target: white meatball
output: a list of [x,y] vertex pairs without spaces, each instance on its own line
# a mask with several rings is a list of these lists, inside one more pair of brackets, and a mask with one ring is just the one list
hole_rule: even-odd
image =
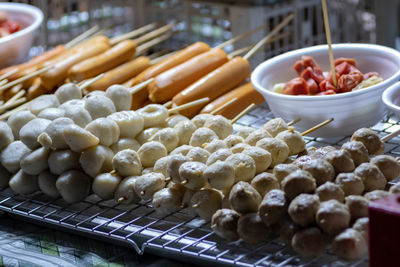
[[38,185],[40,190],[46,195],[53,198],[56,198],[60,196],[60,194],[56,187],[56,182],[58,178],[58,175],[52,174],[52,173],[48,171],[43,171],[45,172],[40,173],[38,177]]
[[211,219],[214,213],[222,207],[222,196],[220,192],[214,189],[209,188],[211,189],[203,189],[193,194],[193,195],[191,199],[191,206],[198,215],[203,219],[207,220],[207,221]]
[[20,141],[15,141],[11,143],[1,152],[0,156],[1,164],[6,168],[8,172],[12,173],[16,173],[20,168],[20,163],[22,158],[27,154],[31,152],[31,151],[25,144]]
[[54,94],[57,98],[59,102],[59,103],[63,103],[69,100],[76,99],[81,99],[82,97],[82,91],[79,87],[79,86],[73,83],[66,83],[59,87]]
[[366,198],[362,196],[355,195],[351,195],[346,197],[346,203],[345,203],[351,215],[351,219],[354,221],[359,218],[366,217],[368,216],[368,210],[369,200]]
[[96,176],[93,181],[92,187],[92,191],[103,200],[108,200],[113,199],[115,191],[116,191],[121,181],[121,177],[107,173],[103,173]]
[[49,108],[58,107],[60,104],[56,96],[52,94],[48,95],[42,95],[36,98],[30,102],[29,108],[32,113],[36,115],[40,113],[43,110]]
[[231,188],[235,181],[235,171],[234,167],[230,164],[226,162],[220,161],[218,161],[210,165],[205,169],[203,174],[204,178],[212,187],[216,189],[223,190]]
[[347,208],[344,204],[340,203],[336,200],[330,200],[321,202],[315,218],[318,225],[325,233],[330,234],[335,234],[339,233],[348,227],[350,222],[351,217],[349,212]]
[[72,125],[75,123],[69,118],[58,118],[53,121],[46,127],[45,131],[38,136],[38,142],[43,146],[47,148],[56,149],[64,149],[68,148],[68,145],[65,140],[64,134],[64,130],[67,126]]
[[279,134],[279,133],[288,129],[288,127],[286,123],[283,119],[279,118],[275,118],[270,120],[263,125],[263,129],[268,132],[269,132],[272,137],[274,137]]
[[300,170],[300,169],[297,165],[293,164],[286,164],[282,163],[275,166],[274,166],[273,170],[273,174],[274,176],[278,181],[280,183],[282,182],[284,178],[290,174],[295,171]]
[[85,103],[85,107],[86,109],[90,114],[93,119],[101,118],[102,117],[106,117],[111,114],[117,111],[112,100],[107,97],[98,95],[92,95],[94,96],[87,97]]
[[195,130],[197,129],[195,125],[192,121],[188,120],[182,120],[184,121],[179,121],[174,127],[174,129],[176,133],[179,138],[179,142],[178,144],[179,146],[187,144],[190,142],[190,139]]
[[112,162],[113,169],[120,175],[125,177],[128,176],[136,176],[141,175],[142,171],[142,166],[137,152],[133,150],[129,149],[126,149],[119,152],[113,157]]
[[248,136],[245,140],[246,143],[252,146],[255,146],[258,141],[264,138],[272,138],[272,136],[266,131],[262,129],[257,129],[248,135]]
[[191,121],[194,123],[197,128],[199,128],[204,127],[205,121],[208,119],[213,117],[213,115],[209,114],[199,114],[195,116],[194,116]]
[[65,110],[60,108],[48,108],[44,110],[43,110],[38,114],[38,118],[48,119],[49,120],[54,120],[58,118],[65,117]]
[[251,181],[255,175],[256,173],[256,166],[255,162],[252,157],[242,153],[238,153],[230,156],[225,161],[232,165],[235,170],[235,181]]
[[277,139],[281,139],[283,141],[288,145],[289,149],[289,155],[296,155],[305,150],[305,142],[301,134],[293,129],[291,126],[289,129],[281,132],[277,135],[276,136]]
[[74,169],[79,169],[79,153],[74,152],[70,150],[56,150],[51,152],[48,158],[48,164],[50,172],[54,173],[59,175],[69,170]]
[[163,157],[157,160],[154,165],[153,172],[157,172],[162,174],[165,176],[163,177],[168,177],[168,171],[167,173],[168,163],[170,159],[170,156],[165,156],[167,157]]
[[263,138],[256,143],[256,146],[262,148],[266,150],[271,153],[272,161],[271,166],[274,166],[278,164],[283,163],[287,160],[290,151],[289,148],[286,143],[279,139],[275,138]]
[[138,134],[136,138],[139,143],[142,144],[143,144],[149,141],[151,137],[161,129],[160,127],[151,127],[153,128],[149,128],[145,129]]
[[7,123],[0,121],[0,151],[10,144],[10,143],[14,141],[14,137],[12,131],[12,130]]
[[35,192],[39,189],[38,184],[38,177],[34,175],[29,175],[25,173],[21,170],[20,170],[10,179],[9,184],[10,187],[15,193],[24,195],[31,194]]
[[224,140],[225,143],[228,148],[230,148],[236,145],[236,144],[243,143],[244,143],[244,139],[241,136],[237,135],[232,135],[234,134],[227,136]]
[[159,215],[164,216],[172,213],[178,211],[181,207],[182,200],[183,196],[183,192],[181,190],[177,190],[177,189],[173,187],[171,188],[164,188],[154,193],[152,203],[152,205],[155,210]]
[[188,158],[185,156],[181,154],[177,154],[175,155],[171,155],[169,156],[169,160],[167,164],[167,177],[170,177],[174,183],[179,184],[180,184],[182,180],[181,180],[179,172],[179,169],[182,164],[188,161]]
[[237,153],[242,153],[246,148],[250,148],[251,146],[245,143],[239,143],[237,144],[230,149],[232,153],[236,154]]
[[143,129],[144,124],[144,120],[143,117],[136,112],[134,111],[122,111],[111,114],[107,118],[111,119],[117,123],[120,129],[120,136],[122,137],[131,138],[135,138]]
[[362,163],[354,170],[354,174],[362,179],[363,182],[365,187],[365,191],[382,190],[385,188],[387,181],[384,175],[383,174],[375,164],[371,163]]
[[85,199],[89,194],[91,186],[92,178],[80,171],[75,170],[71,170],[66,172],[59,176],[56,182],[56,186],[62,198],[68,203],[76,203],[81,201]]
[[339,185],[341,187],[345,194],[345,196],[352,195],[360,195],[363,193],[364,189],[364,184],[361,178],[353,173],[340,173],[336,178],[335,183]]
[[187,188],[193,190],[198,190],[202,188],[206,183],[205,178],[203,174],[206,168],[206,164],[199,162],[185,162],[179,166],[179,175],[183,185]]
[[182,154],[182,155],[186,156],[193,147],[189,145],[184,145],[177,147],[177,148],[170,152],[170,155]]
[[121,181],[117,189],[114,194],[114,198],[116,199],[118,203],[127,204],[138,203],[140,200],[140,198],[136,193],[134,189],[134,184],[136,180],[137,176],[130,176],[132,177],[127,177]]
[[224,148],[216,151],[209,156],[206,163],[208,165],[210,165],[218,161],[225,161],[229,156],[233,155],[232,151],[230,149]]
[[178,114],[170,116],[166,120],[166,125],[165,127],[175,128],[175,126],[179,123],[183,121],[191,121],[188,118],[182,115]]
[[113,151],[115,153],[125,149],[131,149],[135,151],[136,151],[140,148],[140,144],[136,139],[128,138],[122,138],[120,139],[110,147]]
[[88,98],[95,96],[99,96],[106,97],[106,93],[105,91],[95,90],[96,91],[92,91],[86,94],[83,98],[85,101]]
[[40,173],[48,168],[48,159],[50,152],[50,150],[43,147],[41,147],[25,155],[22,159],[20,165],[21,169],[26,173],[30,175],[39,175]]
[[40,134],[42,134],[51,122],[52,121],[44,119],[38,118],[37,118],[30,121],[22,127],[19,134],[20,138],[21,141],[31,149],[39,148],[40,144],[37,140]]
[[271,154],[267,151],[259,147],[251,147],[244,149],[242,153],[252,157],[255,162],[256,166],[256,172],[257,174],[262,172],[268,169],[268,168],[271,164],[272,160]]
[[112,100],[114,104],[117,111],[130,110],[132,102],[132,95],[129,90],[129,89],[121,85],[111,85],[106,91],[106,96]]
[[159,142],[164,145],[168,152],[170,152],[175,149],[178,145],[179,141],[179,138],[177,134],[174,130],[173,128],[164,128],[155,133],[150,139],[150,141],[155,141]]
[[154,104],[150,104],[136,111],[144,118],[144,128],[147,128],[156,126],[161,124],[165,122],[169,115],[168,112],[167,108],[166,108],[162,105]]
[[145,167],[153,167],[156,161],[161,158],[167,156],[167,150],[164,145],[159,142],[152,141],[144,144],[139,148],[138,153],[141,162],[144,168]]
[[186,156],[188,157],[190,161],[194,161],[204,163],[206,163],[210,154],[208,151],[199,147],[194,147],[188,152]]
[[151,172],[150,173],[144,174],[141,176],[137,177],[133,187],[137,195],[138,195],[143,199],[147,200],[151,199],[154,194],[155,193],[165,187],[165,178],[161,173]]
[[9,171],[0,164],[0,189],[4,189],[4,188],[8,187],[9,181],[12,175]]
[[13,114],[9,117],[7,123],[10,127],[12,129],[13,135],[15,139],[19,139],[19,133],[21,128],[27,123],[32,120],[36,118],[37,117],[30,112],[31,111],[26,110],[24,111],[20,111]]
[[256,130],[257,129],[255,129],[251,127],[244,126],[240,126],[237,130],[237,135],[243,137],[241,138],[246,139],[252,132]]
[[64,109],[66,109],[64,110],[71,109],[84,108],[85,106],[85,100],[83,99],[72,99],[63,103],[58,107]]
[[213,153],[219,150],[220,149],[224,149],[228,148],[226,144],[223,140],[217,139],[215,139],[210,142],[211,143],[206,143],[206,146],[205,144],[204,149],[208,151],[209,153]]
[[352,261],[360,259],[366,255],[368,251],[368,247],[366,241],[361,233],[353,229],[349,228],[344,231],[335,237],[332,243],[332,252],[342,259],[348,261]]
[[88,131],[76,125],[71,125],[65,126],[63,133],[64,138],[69,148],[73,151],[77,152],[81,152],[91,147],[93,147],[99,144],[99,138],[98,138],[94,135]]
[[233,128],[230,121],[224,117],[220,115],[216,115],[211,117],[206,120],[203,127],[209,128],[210,129],[216,133],[220,139],[224,139],[228,136],[233,132]]
[[206,143],[210,143],[212,140],[217,139],[218,139],[218,136],[212,130],[208,128],[202,127],[203,128],[199,128],[193,133],[189,143],[192,146],[204,147],[202,146],[206,144]]
[[100,173],[109,172],[112,170],[112,159],[114,154],[110,148],[104,146],[98,145],[85,150],[81,154],[79,161],[80,165],[85,172],[92,177],[94,177]]
[[86,125],[85,129],[93,134],[97,137],[99,138],[100,145],[109,146],[117,142],[119,138],[120,134],[120,130],[118,125],[116,122],[111,119],[107,118],[98,118]]
[[83,107],[79,107],[73,108],[75,107],[70,107],[65,109],[65,117],[67,117],[73,120],[75,124],[76,124],[79,126],[84,128],[86,125],[92,121],[92,118],[89,112]]

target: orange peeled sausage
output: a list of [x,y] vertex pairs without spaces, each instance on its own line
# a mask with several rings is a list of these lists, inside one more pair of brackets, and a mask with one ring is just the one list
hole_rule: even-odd
[[103,77],[90,85],[87,89],[90,91],[99,90],[106,90],[110,86],[114,84],[119,84],[129,79],[130,77],[135,76],[142,71],[150,66],[150,62],[149,58],[143,56],[127,62],[111,70],[107,71]]
[[215,114],[221,115],[229,119],[232,119],[244,109],[252,103],[257,104],[264,102],[264,99],[262,95],[256,91],[250,82],[245,84],[238,87],[219,97],[212,102],[207,105],[202,109],[200,113],[210,113],[231,100],[237,97],[237,100],[224,108]]
[[85,79],[90,78],[107,71],[129,60],[134,56],[136,49],[136,43],[132,40],[126,40],[119,43],[103,53],[97,55],[91,58],[86,59],[71,67],[69,71],[68,76],[71,80],[80,82]]
[[70,56],[55,64],[53,68],[46,72],[41,75],[42,83],[46,89],[51,90],[55,86],[59,84],[64,81],[71,66],[86,59],[97,55],[107,50],[111,46],[103,42],[99,42],[101,43],[93,44],[87,49],[80,49],[74,54]]
[[226,52],[218,48],[213,48],[207,52],[200,54],[181,64],[155,77],[155,81],[148,86],[149,94],[149,99],[155,102],[164,102],[168,101],[178,93],[197,80],[214,70],[228,61],[228,58]]
[[[251,68],[249,62],[241,57],[236,57],[231,60],[208,74],[194,83],[178,94],[172,99],[173,104],[180,105],[199,99],[206,97],[209,97],[211,101],[224,94],[233,88],[234,88],[248,77],[251,73]],[[184,110],[180,113],[186,116],[191,117],[200,111],[204,105],[197,105],[197,106]]]
[[150,67],[138,75],[132,82],[129,86],[130,87],[154,77],[178,65],[183,63],[188,60],[198,55],[210,50],[210,47],[206,44],[202,42],[197,42],[181,50],[175,54],[168,57],[156,64]]

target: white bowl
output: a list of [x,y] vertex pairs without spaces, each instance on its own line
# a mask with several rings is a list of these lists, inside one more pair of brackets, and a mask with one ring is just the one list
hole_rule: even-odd
[[1,68],[25,61],[27,57],[32,44],[35,33],[43,21],[43,14],[41,10],[31,5],[15,3],[0,3],[0,11],[4,11],[7,12],[9,19],[16,21],[21,24],[22,28],[21,30],[7,36],[0,38],[0,68]]
[[382,100],[387,107],[389,109],[394,112],[396,116],[400,119],[400,82],[397,82],[385,90],[382,96]]
[[314,132],[309,136],[329,137],[349,135],[359,128],[372,126],[382,119],[385,113],[385,108],[382,102],[381,97],[384,90],[400,79],[400,52],[384,46],[369,44],[334,44],[333,48],[334,58],[349,57],[355,59],[357,68],[363,73],[377,71],[385,80],[376,85],[361,90],[333,95],[313,96],[295,96],[276,93],[272,91],[273,84],[286,82],[298,76],[293,68],[294,63],[304,55],[312,56],[318,63],[324,71],[329,71],[328,45],[320,45],[288,52],[268,60],[259,65],[252,73],[251,80],[254,86],[264,97],[274,115],[288,121],[298,118],[303,119],[294,126],[298,131],[304,131],[329,118],[334,118],[334,121]]

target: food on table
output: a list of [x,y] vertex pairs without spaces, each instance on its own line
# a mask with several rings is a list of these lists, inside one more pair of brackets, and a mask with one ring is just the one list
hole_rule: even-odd
[[333,166],[327,161],[319,158],[312,158],[306,162],[305,161],[302,165],[302,169],[309,172],[316,180],[317,185],[321,185],[327,182],[334,180],[335,176],[335,170]]
[[341,203],[336,200],[330,200],[321,202],[315,217],[317,224],[325,233],[330,234],[337,234],[349,227],[351,216],[347,206]]
[[362,128],[355,131],[351,137],[351,140],[359,141],[363,143],[366,148],[367,148],[369,155],[375,155],[382,154],[384,150],[384,144],[381,140],[380,138],[375,132],[368,128]]
[[321,201],[328,201],[326,200],[334,199],[340,202],[344,202],[345,195],[344,192],[339,185],[336,184],[331,182],[326,182],[318,187],[316,190],[316,193]]
[[216,234],[224,239],[228,240],[229,241],[234,241],[238,239],[239,239],[239,237],[237,231],[238,221],[240,217],[240,214],[235,211],[231,209],[221,209],[216,211],[212,217],[211,223],[211,227]]
[[259,206],[258,213],[261,219],[267,226],[271,226],[279,222],[279,220],[283,218],[287,212],[288,202],[286,198],[285,193],[281,190],[277,189],[273,189],[266,193]]
[[92,185],[92,191],[98,196],[102,199],[106,200],[113,199],[115,191],[116,191],[121,181],[122,180],[120,176],[114,174],[108,173],[101,173],[94,178]]
[[264,172],[257,174],[251,181],[251,186],[253,186],[259,193],[263,198],[269,191],[270,191],[274,189],[279,189],[280,187],[280,183],[272,173]]
[[312,194],[300,194],[290,202],[288,209],[289,216],[290,216],[294,223],[296,223],[302,226],[307,226],[315,223],[315,217],[318,209],[320,205],[320,200],[318,195]]
[[206,220],[210,220],[216,211],[222,208],[222,194],[217,190],[210,188],[204,188],[194,193],[190,201],[191,206],[194,211],[202,218]]
[[257,212],[260,204],[262,200],[262,198],[258,192],[247,182],[239,181],[234,185],[230,191],[229,196],[229,200],[230,204],[234,210],[242,214],[253,212]]
[[138,203],[141,199],[134,189],[134,184],[137,177],[138,176],[131,176],[123,179],[119,184],[114,194],[115,201],[116,199],[118,203],[127,204]]
[[323,253],[325,249],[325,242],[323,234],[319,228],[315,227],[311,227],[309,228],[301,229],[294,234],[291,243],[292,246],[295,251],[303,255],[311,257],[316,257]]
[[13,33],[20,31],[22,28],[21,24],[18,22],[14,20],[9,19],[8,14],[4,11],[0,11],[0,38],[3,37],[7,36]]
[[263,223],[260,217],[257,213],[249,213],[247,214],[241,215],[238,221],[238,230],[237,230],[239,237],[247,243],[254,244],[260,243],[269,239],[271,234],[271,230]]
[[281,182],[281,186],[287,197],[291,200],[295,198],[297,196],[302,193],[314,193],[314,192],[316,188],[316,184],[315,180],[310,173],[302,170],[297,170],[293,172],[292,172],[284,178]]
[[368,208],[369,200],[366,198],[362,196],[356,195],[350,195],[346,197],[345,203],[351,215],[351,219],[354,221],[358,219],[358,218],[367,217],[368,215]]
[[364,183],[365,191],[369,192],[378,189],[384,189],[386,185],[387,182],[385,177],[376,165],[372,163],[363,163],[357,167],[354,171],[354,174],[360,177]]

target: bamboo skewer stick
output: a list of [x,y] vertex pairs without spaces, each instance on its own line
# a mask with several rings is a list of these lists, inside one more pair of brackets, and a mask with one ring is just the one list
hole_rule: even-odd
[[150,64],[153,65],[158,63],[166,58],[167,58],[175,54],[176,53],[178,52],[175,51],[170,53],[169,53],[159,57],[155,58],[150,61]]
[[25,90],[21,90],[19,91],[7,101],[6,102],[5,104],[11,103],[25,95],[26,91],[25,93]]
[[298,118],[294,120],[289,122],[289,123],[286,124],[289,126],[291,126],[301,121],[301,118]]
[[171,30],[176,24],[177,23],[173,23],[166,25],[159,28],[140,37],[136,39],[133,40],[139,45],[148,41]]
[[24,76],[11,82],[6,84],[7,85],[0,86],[0,91],[2,91],[14,86],[27,80],[33,77],[40,75],[40,74],[49,70],[54,67],[52,66],[48,66],[31,73]]
[[163,104],[163,106],[167,108],[171,107],[172,105],[172,101],[169,101]]
[[154,81],[154,78],[151,78],[147,80],[129,89],[130,93],[133,94],[134,94],[147,87],[147,85]]
[[12,75],[18,72],[18,69],[16,68],[0,76],[0,80],[4,80],[11,76]]
[[8,83],[8,81],[9,80],[5,79],[1,81],[0,82],[0,86],[2,86]]
[[177,106],[168,110],[168,111],[170,114],[176,112],[178,112],[185,109],[198,105],[206,103],[210,101],[211,100],[207,97],[206,97],[187,103],[183,104],[179,106]]
[[330,119],[323,121],[325,122],[320,123],[317,125],[307,130],[300,134],[303,136],[304,136],[328,124],[334,120],[335,119],[331,118]]
[[153,23],[146,25],[130,32],[120,35],[115,37],[110,40],[111,45],[113,45],[124,40],[136,37],[146,32],[154,29],[157,25],[157,23]]
[[265,24],[249,31],[236,36],[231,39],[224,42],[216,46],[215,48],[223,48],[228,45],[232,44],[235,42],[245,38],[262,29],[266,28],[268,24]]
[[97,25],[95,25],[95,26],[89,29],[76,37],[64,45],[68,49],[74,46],[85,39],[97,32],[99,30],[99,26]]
[[400,133],[400,129],[398,130],[397,130],[381,138],[381,141],[384,142],[388,141],[393,138],[399,135]]
[[236,97],[232,99],[222,105],[211,112],[210,113],[211,115],[215,115],[216,114],[227,107],[228,106],[237,101],[239,99]]
[[337,85],[336,73],[335,69],[333,53],[332,49],[332,45],[330,29],[328,15],[327,9],[326,0],[322,0],[323,17],[324,19],[325,32],[328,46],[329,53],[329,57],[330,65],[332,76],[333,85],[336,87]]
[[4,120],[8,118],[13,114],[20,111],[27,109],[28,109],[29,105],[30,104],[32,100],[28,102],[27,102],[24,104],[5,113],[1,115],[0,116],[0,121]]
[[104,73],[102,73],[100,74],[95,77],[85,81],[80,84],[79,87],[82,91],[88,87],[90,85],[100,79],[104,76]]
[[137,48],[135,55],[138,56],[142,55],[145,52],[152,47],[164,41],[169,39],[172,35],[173,37],[173,33],[167,33],[154,39],[141,45],[138,47]]
[[28,100],[24,97],[21,98],[9,103],[6,103],[0,107],[0,114],[7,110],[8,109],[15,107],[22,104],[26,102]]
[[235,117],[230,121],[232,125],[233,124],[236,123],[239,119],[247,113],[256,106],[254,103],[252,103]]

